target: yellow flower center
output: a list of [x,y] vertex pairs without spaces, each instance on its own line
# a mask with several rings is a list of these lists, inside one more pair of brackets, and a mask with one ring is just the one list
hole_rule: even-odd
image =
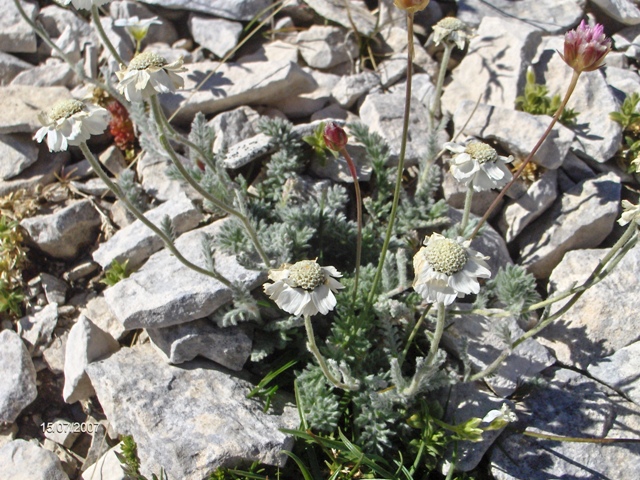
[[446,17],[438,21],[437,26],[443,29],[454,31],[465,30],[466,24],[460,20],[454,17]]
[[453,240],[444,238],[428,242],[425,251],[426,260],[434,271],[450,276],[461,271],[464,267],[468,259],[466,249]]
[[78,100],[72,99],[70,100],[64,100],[57,103],[50,109],[48,113],[48,117],[54,122],[60,119],[64,118],[68,118],[77,113],[81,112],[85,107],[84,103]]
[[152,67],[161,68],[167,64],[167,60],[159,55],[152,52],[142,52],[134,57],[130,62],[128,69],[133,70],[143,70]]
[[289,268],[289,279],[294,282],[294,287],[298,287],[307,290],[312,290],[324,283],[325,277],[323,270],[314,260],[304,260],[296,263]]
[[465,153],[469,154],[473,159],[477,161],[481,164],[488,162],[494,162],[498,159],[498,155],[495,149],[488,145],[484,143],[480,142],[471,142],[465,149]]

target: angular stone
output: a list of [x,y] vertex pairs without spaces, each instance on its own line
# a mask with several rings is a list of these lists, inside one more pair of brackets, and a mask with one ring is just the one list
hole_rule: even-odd
[[[516,111],[511,108],[501,108],[483,104],[478,105],[472,117],[471,113],[476,105],[475,101],[465,101],[460,103],[453,117],[455,125],[461,127],[466,124],[463,132],[467,135],[483,139],[497,141],[503,148],[516,157],[523,159],[529,154],[551,121],[549,117],[533,115],[525,112]],[[549,169],[556,169],[561,165],[569,150],[575,137],[574,132],[560,124],[556,124],[549,136],[531,160],[537,164]]]
[[28,69],[33,68],[33,65],[9,54],[0,51],[0,87],[8,84],[21,72]]
[[243,461],[251,462],[256,461],[283,466],[286,456],[281,452],[293,447],[293,438],[280,432],[280,428],[297,428],[299,420],[294,405],[286,404],[280,396],[275,398],[274,409],[278,414],[263,413],[261,402],[245,398],[252,386],[246,382],[222,372],[206,361],[193,361],[179,368],[165,364],[151,345],[139,345],[133,348],[126,348],[104,360],[90,364],[87,370],[109,422],[118,433],[131,435],[135,438],[141,463],[141,473],[148,475],[162,464],[169,478],[188,480],[202,480],[220,466],[232,467]]
[[22,220],[21,225],[27,232],[31,241],[40,249],[54,258],[71,259],[77,255],[81,248],[92,242],[95,238],[101,219],[90,200],[80,200],[53,213],[35,216]]
[[126,331],[120,322],[116,319],[111,311],[110,311],[107,303],[103,296],[98,296],[91,299],[87,302],[86,307],[80,312],[84,315],[102,330],[110,334],[114,339],[119,340],[123,337]]
[[[322,17],[326,19],[334,22],[350,30],[355,27],[360,34],[367,36],[374,35],[377,23],[376,18],[368,9],[363,0],[350,0],[348,5],[341,0],[305,0],[305,3],[308,5]],[[350,22],[353,21],[353,26]]]
[[236,46],[240,38],[243,28],[242,23],[216,18],[211,18],[195,15],[191,15],[188,23],[190,31],[196,43],[212,52],[217,58],[222,58]]
[[14,480],[69,480],[69,478],[63,469],[59,460],[55,454],[45,449],[40,447],[35,443],[29,442],[21,439],[17,439],[3,446],[0,450],[0,465],[2,465],[2,478]]
[[90,380],[85,371],[88,364],[118,350],[120,345],[113,337],[99,328],[82,314],[69,332],[66,348],[64,370],[65,380],[63,394],[64,402],[71,403],[89,398],[95,393]]
[[51,422],[51,428],[47,428],[44,433],[45,437],[46,438],[54,442],[67,448],[70,448],[81,433],[78,428],[77,432],[70,421],[62,419],[59,419]]
[[66,347],[66,343],[68,338],[68,332],[64,331],[63,335],[54,337],[47,348],[44,349],[42,353],[42,357],[50,371],[56,375],[64,373],[64,360]]
[[42,126],[38,119],[38,114],[42,111],[50,108],[57,101],[71,98],[69,91],[63,87],[46,87],[34,89],[33,87],[13,85],[0,88],[0,111],[4,112],[0,118],[0,133],[27,133],[32,135]]
[[247,21],[254,19],[259,13],[265,11],[270,5],[270,0],[211,0],[194,2],[193,0],[144,0],[144,4],[155,5],[174,10],[183,10],[202,13],[232,20]]
[[[42,145],[39,150],[38,158],[36,162],[18,175],[9,180],[0,182],[0,196],[4,196],[22,189],[32,192],[57,180],[56,176],[70,159],[70,155],[68,151],[54,153],[50,153],[46,145]],[[0,103],[2,102],[0,96]]]
[[278,148],[272,141],[271,137],[264,134],[260,133],[252,137],[238,143],[229,148],[224,158],[224,167],[232,169],[237,169],[253,161],[275,152]]
[[187,323],[158,329],[148,328],[147,332],[152,342],[161,352],[165,354],[171,364],[179,364],[192,360],[198,355],[211,360],[231,370],[240,371],[251,353],[252,345],[252,337],[243,329],[239,327],[233,327],[220,328],[209,319],[201,319]]
[[[572,308],[559,319],[547,327],[538,337],[538,341],[553,351],[558,360],[564,364],[574,366],[584,370],[589,365],[611,355],[629,345],[640,340],[640,332],[637,327],[637,304],[635,296],[637,279],[640,274],[640,247],[636,246],[628,252],[626,256],[611,274],[585,292]],[[562,292],[585,281],[607,251],[606,248],[568,252],[562,261],[554,270],[550,278],[549,295]],[[561,300],[552,306],[551,314],[559,310],[566,302]]]
[[[12,53],[13,52],[32,53],[36,52],[37,46],[35,33],[31,27],[21,16],[13,0],[0,0],[0,9],[3,13],[0,17],[0,51]],[[38,12],[38,6],[30,2],[22,1],[21,5],[27,15],[34,21]]]
[[580,0],[522,0],[515,2],[508,0],[494,0],[490,3],[482,0],[459,0],[458,5],[458,18],[473,27],[479,25],[482,19],[488,16],[492,16],[514,20],[518,20],[521,26],[534,26],[552,34],[562,33],[576,25],[583,16],[584,1]]
[[33,141],[30,136],[22,134],[14,134],[6,135],[0,134],[0,156],[3,160],[0,164],[0,180],[5,180],[16,176],[22,172],[37,161],[39,148]]
[[[317,177],[330,179],[335,182],[354,183],[349,167],[343,155],[339,153],[337,159],[328,153],[324,159],[314,156],[309,167]],[[366,182],[371,179],[372,171],[371,163],[365,149],[362,145],[348,144],[346,148],[355,165],[357,178],[361,182]]]
[[[140,270],[106,290],[104,294],[111,310],[126,329],[139,328],[159,328],[184,323],[208,316],[232,298],[230,289],[211,277],[202,274],[190,269],[181,263],[167,250],[162,250],[151,257]],[[186,259],[202,268],[206,268],[202,250],[202,241],[203,235],[215,236],[226,220],[222,220],[183,235],[176,242],[176,247]],[[250,289],[254,288],[265,280],[265,272],[247,270],[239,265],[234,257],[215,252],[215,263],[217,270],[223,273],[229,281],[244,283]]]
[[121,442],[98,459],[97,462],[87,468],[82,474],[82,480],[128,480],[130,477],[126,475],[116,453],[121,454]]
[[529,225],[526,233],[520,236],[517,242],[521,253],[520,263],[538,278],[547,278],[558,264],[565,253],[571,250],[596,247],[611,233],[618,211],[621,187],[614,174],[605,174],[578,184],[555,201],[553,205],[545,214]]
[[458,108],[460,103],[467,100],[476,103],[479,97],[481,103],[513,110],[516,98],[524,89],[526,70],[540,42],[542,32],[534,27],[515,20],[509,20],[492,16],[485,16],[482,20],[477,32],[470,42],[467,54],[459,65],[453,70],[451,83],[445,88],[442,98],[442,110],[453,114]]
[[[517,413],[527,430],[554,435],[583,438],[637,438],[640,409],[629,402],[624,401],[600,384],[573,371],[553,368],[549,370],[544,379],[550,382],[543,388],[536,388],[522,400],[523,406]],[[496,480],[546,480],[552,478],[570,478],[577,479],[614,478],[618,480],[635,480],[640,469],[640,445],[636,443],[617,442],[609,444],[555,441],[526,436],[514,430],[503,435],[491,453],[491,473]]]
[[69,287],[64,281],[50,274],[44,272],[40,274],[42,286],[46,297],[49,304],[56,303],[60,305],[64,305],[66,298],[66,294]]
[[[170,201],[171,199],[186,194],[190,199],[201,198],[199,194],[185,181],[172,178],[167,175],[167,171],[171,168],[172,164],[170,160],[153,152],[145,152],[137,163],[137,171],[142,187],[148,195],[162,202]],[[178,156],[183,163],[187,161],[184,157]]]
[[306,93],[302,93],[283,100],[278,107],[289,119],[295,119],[303,117],[307,117],[321,109],[332,99],[331,92],[341,77],[337,75],[316,70],[304,66],[303,70],[310,75],[315,82],[315,86],[312,91]]
[[329,69],[340,64],[351,61],[357,56],[358,52],[357,45],[352,36],[347,35],[347,31],[339,27],[314,25],[307,30],[299,33],[296,42],[299,48],[301,56],[310,67],[320,69]]
[[[182,75],[185,80],[185,87],[174,94],[162,96],[162,103],[171,115],[180,107],[175,120],[181,122],[189,121],[199,111],[206,115],[245,105],[264,105],[277,106],[281,100],[296,94],[313,90],[315,81],[296,64],[288,61],[280,62],[253,62],[240,64],[228,63],[204,62],[185,65],[187,71]],[[206,81],[196,93],[194,89],[210,72],[215,70],[215,74]]]
[[71,89],[77,85],[78,80],[72,68],[66,63],[57,60],[53,60],[46,63],[19,73],[12,81],[10,85],[21,85],[33,87],[44,87],[61,86]]
[[631,0],[593,0],[593,3],[599,7],[607,16],[626,25],[635,25],[640,24],[640,8]]
[[19,324],[20,324],[21,336],[25,343],[30,354],[34,356],[38,356],[42,354],[42,350],[47,347],[50,342],[54,330],[57,325],[58,317],[58,305],[54,303],[48,305],[38,312],[32,315],[26,316],[20,319]]
[[[13,423],[23,410],[37,398],[36,378],[36,372],[28,351],[20,337],[11,330],[3,330],[0,334],[0,370],[4,379],[0,384],[0,422]],[[0,464],[6,465],[3,461]]]
[[127,164],[125,160],[121,150],[117,147],[115,145],[111,145],[103,152],[98,156],[100,163],[106,167],[108,171],[117,176],[124,170],[127,168]]
[[640,91],[640,79],[637,73],[627,68],[619,68],[608,65],[603,70],[607,83],[612,90],[617,100],[622,104],[625,98],[629,96],[634,92]]
[[215,135],[215,140],[213,144],[213,149],[214,153],[219,153],[227,150],[231,147],[240,142],[254,136],[258,133],[256,126],[260,116],[256,111],[246,105],[232,110],[218,114],[209,121],[207,125],[212,128]]
[[68,27],[73,35],[80,40],[80,44],[91,43],[91,37],[97,35],[86,20],[69,9],[63,8],[57,5],[53,4],[44,7],[39,11],[38,19],[52,39],[58,39]]
[[257,49],[251,53],[241,56],[238,60],[238,64],[261,62],[270,61],[274,62],[283,61],[287,61],[297,63],[299,55],[298,48],[292,43],[288,43],[280,40],[276,40],[265,44],[260,44]]
[[640,381],[637,374],[640,370],[640,342],[636,342],[617,351],[612,355],[589,365],[588,371],[591,376],[614,389],[622,393],[638,405],[640,405]]
[[[122,263],[128,259],[128,269],[133,270],[140,266],[149,256],[161,249],[164,245],[162,240],[138,219],[128,226],[118,231],[115,235],[105,242],[101,243],[98,249],[93,252],[93,259],[105,269],[115,261]],[[170,220],[175,232],[179,235],[196,227],[203,218],[202,214],[184,194],[183,194],[144,213],[146,218],[156,225],[160,225],[167,216]]]
[[376,87],[380,85],[380,78],[372,72],[367,71],[358,74],[350,75],[341,77],[333,89],[331,93],[333,97],[341,107],[348,109],[352,107],[362,95],[371,91]]

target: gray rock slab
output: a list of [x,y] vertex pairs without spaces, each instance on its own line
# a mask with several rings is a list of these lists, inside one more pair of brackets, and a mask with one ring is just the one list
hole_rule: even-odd
[[253,161],[275,152],[278,148],[272,141],[271,137],[264,134],[260,133],[252,137],[242,141],[230,147],[227,151],[223,161],[226,168],[235,169],[239,168]]
[[77,255],[81,248],[92,242],[96,237],[98,229],[101,224],[101,217],[89,200],[80,200],[55,212],[23,219],[20,224],[27,232],[29,240],[41,250],[54,258],[71,259]]
[[0,111],[4,112],[0,121],[0,133],[27,133],[32,135],[42,126],[38,119],[38,115],[41,111],[49,109],[57,101],[71,98],[69,91],[63,87],[50,87],[33,89],[33,87],[16,85],[0,87]]
[[81,45],[95,34],[89,23],[80,16],[75,14],[72,10],[53,4],[44,7],[39,11],[38,19],[51,38],[56,39],[61,36],[66,29],[70,28],[71,32],[77,37],[82,39]]
[[[570,310],[554,323],[548,326],[538,337],[539,341],[553,351],[558,360],[565,364],[584,369],[589,365],[639,340],[640,336],[637,326],[638,314],[635,296],[638,275],[640,275],[640,247],[636,246],[632,249],[612,273],[599,283],[588,289]],[[550,278],[549,291],[550,295],[564,291],[576,284],[582,284],[589,276],[599,261],[606,253],[605,248],[568,252],[560,263],[554,270]],[[551,313],[555,312],[564,305],[565,301],[560,301],[553,306]]]
[[459,0],[457,17],[472,27],[478,26],[483,18],[490,16],[499,17],[512,20],[517,20],[522,26],[534,26],[550,33],[562,33],[575,26],[583,17],[584,1],[580,0],[523,0],[516,2],[508,0],[492,0],[490,3],[482,0]]
[[183,10],[202,13],[232,20],[245,21],[251,20],[266,9],[270,4],[269,0],[145,0],[142,3],[159,6],[169,9],[178,10]]
[[525,194],[514,200],[509,200],[507,205],[502,211],[498,224],[498,228],[503,234],[508,243],[514,241],[517,236],[524,231],[527,226],[545,212],[553,203],[558,195],[557,174],[557,170],[548,170],[542,174],[540,178],[527,187]]
[[18,175],[9,180],[4,181],[0,181],[0,196],[4,196],[22,189],[33,192],[42,187],[48,185],[56,180],[56,175],[70,159],[70,154],[66,151],[53,153],[49,152],[46,145],[42,145],[39,150],[37,161]]
[[148,328],[147,332],[151,341],[168,359],[170,364],[180,364],[192,360],[199,355],[234,371],[240,371],[251,353],[252,345],[252,337],[245,329],[238,327],[231,327],[221,328],[208,319],[200,319],[189,323],[156,329]]
[[14,56],[0,51],[0,86],[4,86],[10,83],[12,79],[16,77],[22,71],[32,68],[33,65]]
[[250,107],[246,106],[242,106],[235,109],[217,114],[206,124],[212,128],[215,135],[215,139],[212,150],[216,153],[226,151],[231,147],[240,142],[258,134],[257,123],[260,118],[259,113]]
[[379,76],[372,72],[367,71],[360,73],[346,76],[342,76],[332,90],[331,93],[333,97],[340,106],[347,109],[351,108],[365,93],[368,93],[380,85],[380,80]]
[[589,374],[597,380],[622,393],[638,405],[640,405],[640,342],[636,342],[616,351],[613,355],[601,359],[589,365],[588,370]]
[[282,466],[286,458],[282,451],[293,447],[293,438],[278,431],[282,428],[297,428],[299,420],[294,406],[284,402],[281,396],[273,402],[277,413],[264,413],[260,402],[245,398],[252,387],[249,383],[221,371],[208,361],[193,361],[180,367],[167,365],[150,344],[124,349],[104,360],[90,364],[87,370],[106,415],[116,432],[133,436],[136,441],[144,475],[157,470],[160,465],[164,466],[169,478],[188,480],[200,480],[221,466],[232,467],[243,461],[256,461]]
[[44,63],[43,64],[24,71],[20,73],[12,80],[11,85],[21,85],[35,87],[43,87],[60,86],[72,89],[77,85],[78,81],[74,71],[68,64],[58,61]]
[[[445,201],[451,206],[458,209],[463,209],[468,188],[456,179],[450,172],[450,170],[446,170],[443,174],[442,188]],[[482,216],[487,210],[498,195],[498,191],[494,190],[488,190],[480,192],[474,192],[471,208],[471,213],[477,216]],[[500,206],[495,210],[499,210]]]
[[99,328],[82,314],[69,332],[65,354],[64,375],[65,379],[63,393],[64,400],[68,403],[73,403],[77,401],[87,399],[95,393],[90,380],[85,371],[88,364],[118,350],[120,345],[113,337]]
[[332,90],[341,78],[339,75],[324,72],[306,67],[302,69],[310,75],[315,82],[315,86],[312,91],[296,95],[282,100],[278,106],[279,110],[285,114],[290,119],[295,119],[309,116],[321,109],[332,99]]
[[223,57],[236,46],[240,38],[243,28],[241,23],[218,18],[212,18],[195,15],[191,15],[188,23],[190,31],[196,43],[212,52],[216,57],[221,58]]
[[616,98],[621,104],[627,96],[629,96],[634,92],[640,91],[640,78],[638,73],[627,68],[620,68],[608,65],[603,69],[607,83],[612,90]]
[[[100,244],[99,248],[93,252],[93,259],[105,269],[114,261],[123,262],[129,259],[128,269],[137,269],[148,257],[162,248],[164,244],[160,238],[138,219],[128,226],[120,230],[108,240]],[[160,225],[165,218],[169,218],[177,236],[196,227],[203,218],[202,212],[183,194],[144,213],[146,218],[156,225]]]
[[50,274],[43,272],[40,276],[41,283],[46,297],[49,304],[56,303],[62,305],[64,305],[66,298],[66,294],[69,287],[66,282]]
[[14,332],[10,330],[3,330],[0,334],[0,370],[3,376],[3,380],[0,384],[0,422],[13,423],[23,410],[37,398],[36,372],[30,355],[21,338]]
[[64,360],[66,347],[66,343],[68,338],[68,332],[64,331],[61,336],[55,336],[50,343],[48,347],[43,350],[42,357],[49,370],[56,375],[64,373]]
[[44,433],[45,438],[65,447],[70,448],[81,433],[81,431],[75,428],[70,421],[63,419],[57,419],[51,423],[51,428],[46,429]]
[[[472,116],[476,101],[464,101],[459,104],[453,117],[455,125],[460,129],[466,122],[463,132],[467,135],[476,137],[480,139],[497,141],[503,148],[516,157],[523,159],[528,155],[551,122],[551,118],[546,116],[539,116],[513,110],[513,108],[503,108],[480,103]],[[556,169],[561,165],[569,150],[575,138],[575,134],[569,129],[557,123],[551,133],[533,158],[533,162],[546,168]]]
[[0,156],[3,160],[0,164],[0,180],[5,180],[16,176],[22,172],[37,161],[39,149],[29,135],[21,134],[0,134]]
[[601,11],[609,17],[626,25],[635,25],[640,24],[640,9],[637,4],[638,3],[631,0],[593,0],[594,4],[600,7]]
[[[36,35],[32,28],[21,16],[13,0],[0,0],[0,11],[4,12],[0,18],[0,51],[6,52],[25,53],[31,53],[36,52],[37,46]],[[38,6],[33,3],[24,1],[20,4],[28,16],[34,21],[38,12]]]
[[102,330],[108,333],[117,340],[120,340],[124,335],[126,331],[120,322],[116,319],[111,311],[110,311],[107,303],[103,296],[98,296],[89,300],[84,309],[80,312],[84,315]]
[[[185,78],[185,88],[172,95],[163,95],[161,101],[170,114],[181,108],[175,118],[180,122],[190,121],[197,111],[206,114],[211,114],[244,105],[262,105],[277,106],[280,100],[296,94],[311,91],[315,84],[311,76],[303,71],[297,64],[289,61],[271,62],[226,63],[221,65],[216,62],[204,62],[184,65],[188,70],[181,75]],[[194,89],[214,71],[197,92]]]
[[[144,190],[148,195],[157,199],[158,201],[165,202],[185,194],[192,199],[202,198],[186,181],[169,177],[167,173],[173,164],[169,159],[151,152],[145,152],[137,163],[137,172],[142,186]],[[178,157],[182,161],[188,161],[183,157]]]
[[[522,400],[522,406],[517,412],[520,421],[531,431],[561,436],[599,438],[637,438],[640,409],[629,402],[625,402],[604,386],[576,372],[553,368],[545,375],[548,385],[536,389]],[[504,432],[491,452],[491,473],[496,480],[548,480],[554,478],[635,480],[640,469],[640,444],[619,442],[612,444],[561,442],[528,437],[516,432]]]
[[329,26],[313,25],[309,29],[299,33],[296,42],[298,46],[301,56],[310,67],[320,69],[329,69],[340,64],[354,60],[358,54],[358,50],[357,45],[353,36],[347,34],[346,30],[339,27]]
[[[316,156],[312,159],[310,166],[311,171],[318,177],[330,179],[335,182],[354,183],[349,167],[343,155],[339,154],[337,158],[330,154],[324,158],[320,158]],[[348,144],[346,148],[355,165],[357,178],[361,182],[366,182],[371,179],[372,169],[370,160],[366,153],[365,148],[361,145]]]
[[[166,250],[162,250],[151,257],[140,270],[106,290],[104,295],[111,310],[126,329],[139,328],[159,328],[184,323],[208,316],[224,304],[231,300],[231,290],[216,280],[192,270],[181,263]],[[182,235],[176,242],[176,248],[191,262],[205,268],[204,258],[201,252],[202,235],[216,235],[226,219]],[[215,253],[215,267],[231,281],[243,283],[250,289],[254,288],[264,281],[266,276],[264,272],[246,270],[238,264],[234,257]]]
[[42,350],[47,347],[51,340],[52,335],[58,321],[58,305],[54,303],[48,305],[41,310],[34,314],[23,317],[19,321],[21,337],[24,341],[30,354],[34,356],[38,356],[42,354]]
[[2,469],[0,476],[1,480],[69,480],[69,478],[63,469],[58,457],[52,452],[40,447],[37,443],[18,439],[3,446],[0,450],[0,462]]
[[451,113],[455,112],[461,102],[468,100],[475,104],[479,97],[481,103],[513,110],[516,99],[524,87],[527,66],[535,54],[541,38],[541,30],[518,21],[486,15],[482,20],[477,32],[470,42],[467,55],[453,71],[451,81],[444,91],[442,98],[442,110]]
[[368,9],[363,0],[350,0],[347,5],[341,0],[304,0],[306,4],[322,17],[326,19],[334,22],[350,30],[354,28],[352,27],[351,20],[360,34],[367,36],[374,34],[377,22],[375,17]]
[[[572,148],[579,156],[589,158],[602,163],[612,158],[617,151],[622,140],[621,126],[610,118],[608,113],[619,109],[619,103],[612,91],[609,87],[602,71],[597,70],[581,74],[575,90],[567,106],[574,109],[578,114],[575,125],[570,128],[577,134]],[[557,51],[563,51],[563,37],[546,37],[540,45],[533,65],[538,83],[544,83],[552,94],[558,93],[563,96],[569,85],[572,74],[571,68],[565,64]]]
[[[459,353],[463,346],[463,342],[467,342],[467,353],[472,364],[477,371],[481,371],[493,362],[508,346],[500,335],[501,332],[509,331],[512,339],[519,338],[524,332],[518,325],[517,319],[510,317],[499,319],[486,317],[478,315],[462,315],[453,318],[451,323],[446,332],[447,340]],[[492,377],[487,377],[486,382],[497,395],[504,398],[512,395],[522,382],[534,378],[537,374],[555,363],[555,358],[539,343],[535,340],[530,338],[519,345],[505,360]]]
[[598,246],[611,232],[618,213],[618,207],[620,199],[621,186],[614,174],[606,174],[580,183],[559,197],[544,215],[533,222],[519,238],[517,243],[521,254],[520,263],[538,278],[547,278],[566,252],[582,248],[592,248]]
[[121,454],[121,444],[119,444],[109,450],[83,472],[81,478],[83,480],[128,480],[129,477],[126,475],[116,453]]

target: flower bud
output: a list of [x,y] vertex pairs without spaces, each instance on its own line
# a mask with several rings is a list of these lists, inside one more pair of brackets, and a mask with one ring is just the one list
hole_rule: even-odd
[[611,39],[607,38],[602,25],[597,24],[593,27],[588,26],[583,20],[577,28],[566,33],[564,45],[564,55],[560,55],[566,63],[577,72],[590,71],[598,69],[603,63],[605,57],[611,49]]
[[348,137],[344,129],[334,122],[329,122],[325,127],[323,137],[326,145],[330,150],[338,152],[346,146],[348,142]]
[[431,0],[394,0],[395,6],[403,10],[413,13],[420,11],[426,8],[430,1]]

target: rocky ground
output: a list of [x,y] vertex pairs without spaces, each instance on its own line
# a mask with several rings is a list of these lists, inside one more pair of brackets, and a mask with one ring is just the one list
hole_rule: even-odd
[[[256,378],[243,370],[252,349],[252,332],[239,327],[220,329],[206,318],[232,298],[229,289],[184,267],[162,248],[162,242],[126,213],[94,175],[78,150],[53,154],[31,139],[40,125],[36,114],[58,99],[90,94],[70,67],[58,59],[19,16],[12,0],[0,0],[0,208],[15,213],[18,204],[30,214],[20,221],[29,254],[23,277],[27,284],[24,317],[13,319],[4,314],[0,336],[0,479],[124,479],[115,454],[118,435],[134,435],[145,476],[163,466],[171,479],[200,480],[233,458],[282,465],[293,440],[278,429],[298,427],[298,411],[283,398],[268,414],[246,396]],[[602,23],[615,43],[603,69],[582,75],[569,106],[579,112],[574,128],[558,125],[534,161],[538,168],[531,182],[521,182],[492,219],[493,227],[473,245],[500,266],[515,261],[527,267],[551,294],[586,278],[622,230],[616,223],[622,198],[638,202],[638,182],[613,159],[622,144],[622,128],[608,116],[629,94],[639,91],[640,9],[633,0],[434,1],[417,16],[414,98],[406,163],[411,167],[427,152],[424,137],[441,50],[428,41],[432,25],[445,15],[456,15],[476,31],[465,53],[456,51],[442,101],[443,111],[451,116],[453,130],[495,143],[518,159],[528,154],[550,120],[513,109],[530,65],[552,94],[565,92],[571,72],[556,52],[562,50],[563,34],[585,17]],[[187,71],[185,89],[160,99],[178,127],[188,127],[196,112],[204,113],[217,134],[215,150],[227,150],[226,166],[234,170],[263,160],[275,147],[255,126],[260,115],[287,117],[296,125],[293,131],[308,135],[314,122],[327,119],[361,121],[388,141],[394,161],[399,152],[406,70],[406,31],[403,17],[390,0],[351,0],[349,16],[340,0],[289,0],[263,34],[250,39],[222,66],[217,63],[244,38],[248,23],[271,2],[267,0],[146,0],[142,2],[112,1],[103,8],[103,27],[123,58],[132,57],[133,44],[123,29],[113,26],[114,18],[159,16],[163,24],[152,26],[144,46],[172,60],[183,54]],[[634,247],[616,271],[585,294],[569,313],[539,336],[520,345],[486,384],[465,384],[454,388],[450,402],[458,418],[481,416],[510,397],[521,421],[543,433],[577,437],[640,438],[640,335],[636,297],[640,265],[640,247]],[[461,471],[479,468],[496,479],[607,478],[636,480],[640,465],[640,446],[627,441],[610,444],[552,442],[499,431],[477,444],[462,445]],[[200,235],[220,230],[225,220],[209,223],[193,190],[166,175],[167,159],[147,151],[134,168],[151,206],[149,218],[170,217],[179,235],[178,245],[194,263],[201,262]],[[49,1],[21,3],[65,52],[93,76],[106,56],[91,20]],[[485,316],[458,316],[447,332],[447,349],[455,351],[464,335],[472,339],[467,347],[475,368],[484,368],[501,350],[500,340],[489,336]],[[264,274],[243,268],[234,257],[219,254],[216,265],[232,279],[255,289],[265,281]],[[90,144],[108,170],[118,176],[128,164],[107,133]],[[111,287],[100,284],[104,267],[125,259],[137,273]],[[315,164],[307,172],[314,178],[349,183],[348,171]],[[452,208],[461,208],[465,195],[446,172],[441,193]],[[377,64],[362,62],[356,36],[368,37]],[[514,395],[523,381],[534,378],[545,386],[522,398]],[[498,192],[477,195],[473,213],[482,214]],[[372,172],[362,158],[360,176],[365,183]],[[525,327],[514,320],[506,326],[516,335]],[[90,432],[67,433],[74,421]],[[215,68],[214,74],[195,93],[195,87]]]

